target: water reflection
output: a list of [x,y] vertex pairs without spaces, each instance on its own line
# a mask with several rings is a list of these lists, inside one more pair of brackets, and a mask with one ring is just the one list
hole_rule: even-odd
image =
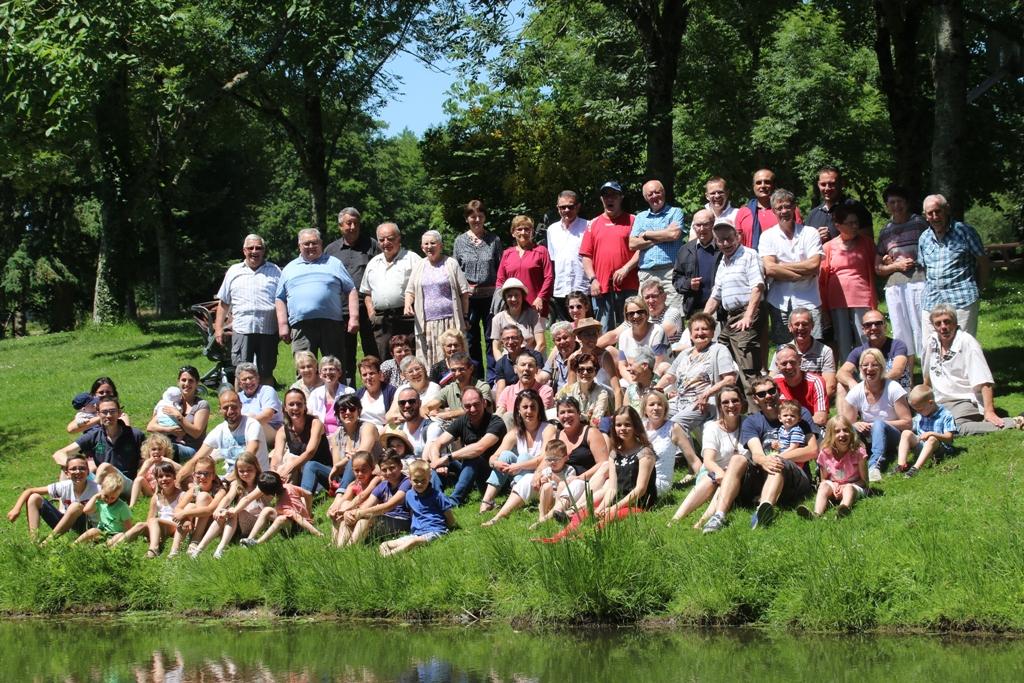
[[33,620],[0,622],[0,681],[83,683],[290,683],[335,681],[357,683],[493,683],[625,681],[734,681],[755,678],[762,681],[860,681],[884,678],[906,681],[1024,681],[1024,642],[996,638],[960,640],[920,637],[880,637],[771,634],[745,630],[718,632],[645,631],[638,628],[560,632],[519,632],[506,628],[454,628],[283,622],[273,626],[218,622],[188,623],[177,620],[150,618],[126,620]]

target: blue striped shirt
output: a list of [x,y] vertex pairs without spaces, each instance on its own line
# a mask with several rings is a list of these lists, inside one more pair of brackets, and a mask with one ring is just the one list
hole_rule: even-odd
[[925,310],[930,310],[940,303],[947,303],[961,309],[968,307],[979,299],[980,294],[976,279],[976,260],[985,252],[977,232],[970,226],[961,222],[954,222],[942,241],[938,240],[932,227],[922,233],[918,243],[918,260],[926,268],[926,282],[922,305]]

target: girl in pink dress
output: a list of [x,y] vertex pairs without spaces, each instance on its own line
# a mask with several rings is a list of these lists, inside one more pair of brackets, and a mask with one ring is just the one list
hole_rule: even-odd
[[[301,528],[319,537],[323,535],[314,525],[309,510],[312,504],[312,494],[298,486],[283,482],[279,474],[273,471],[267,471],[260,474],[255,491],[244,497],[237,507],[244,508],[258,496],[263,496],[267,506],[260,513],[248,536],[240,541],[241,546],[249,547],[266,542],[286,526],[292,529]],[[259,535],[268,521],[270,525],[266,531]]]
[[868,485],[867,454],[853,426],[847,418],[838,415],[831,418],[827,423],[822,445],[817,460],[821,481],[817,494],[813,514],[805,505],[798,506],[797,513],[804,518],[820,517],[826,510],[830,502],[838,504],[837,516],[841,518],[847,516],[858,498],[864,496]]

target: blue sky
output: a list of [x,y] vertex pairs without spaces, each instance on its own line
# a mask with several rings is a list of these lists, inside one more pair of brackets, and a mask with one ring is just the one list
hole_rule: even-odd
[[446,119],[441,108],[447,97],[447,90],[454,81],[456,72],[455,67],[449,67],[446,74],[429,68],[408,53],[400,53],[388,70],[403,77],[404,82],[400,88],[400,92],[384,107],[378,115],[387,124],[386,135],[395,135],[407,128],[419,137],[431,125],[441,123]]

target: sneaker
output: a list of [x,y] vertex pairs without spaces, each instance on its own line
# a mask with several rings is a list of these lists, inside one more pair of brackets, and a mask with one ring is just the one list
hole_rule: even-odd
[[905,477],[910,478],[914,476],[919,472],[918,468],[911,466],[906,471],[904,474]]
[[242,547],[250,548],[256,545],[256,539],[246,537],[240,540],[239,543]]
[[850,507],[846,505],[839,505],[837,509],[837,518],[843,518],[849,515],[851,511]]
[[770,503],[766,501],[759,504],[751,519],[751,529],[755,529],[759,527],[767,527],[772,521],[775,515],[774,506]]
[[213,554],[213,558],[218,560],[223,558],[223,550],[221,549],[217,549]]
[[715,513],[705,524],[702,529],[702,534],[707,534],[717,532],[724,528],[725,524],[725,517],[720,513]]
[[814,518],[814,514],[806,505],[799,505],[795,511],[801,518],[810,520]]
[[196,559],[200,553],[200,549],[198,545],[193,543],[189,547],[187,551],[188,557],[192,559]]
[[869,482],[880,482],[882,479],[882,473],[878,467],[873,467],[869,469],[869,477],[868,475]]
[[910,467],[908,464],[897,465],[897,471],[900,473],[906,473],[907,471]]

